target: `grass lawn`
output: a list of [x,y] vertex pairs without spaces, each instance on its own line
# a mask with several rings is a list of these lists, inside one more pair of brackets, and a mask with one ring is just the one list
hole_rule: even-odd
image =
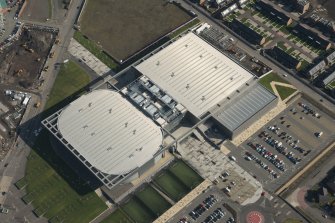
[[335,81],[334,81],[330,83],[329,86],[333,88],[335,88]]
[[195,26],[200,23],[200,20],[196,18],[197,19],[195,19],[191,22],[187,24],[184,26],[183,26],[174,32],[169,35],[169,38],[172,39],[179,35],[185,31]]
[[200,175],[199,175],[192,169],[186,164],[183,161],[179,160],[179,161],[172,165],[169,169],[169,171],[177,177],[177,178],[191,189],[193,189],[200,184],[203,180]]
[[[66,222],[77,223],[88,222],[94,218],[103,211],[107,207],[101,199],[89,188],[61,158],[57,156],[50,144],[49,133],[44,129],[38,137],[28,158],[26,169],[26,176],[21,181],[25,182],[27,195],[25,196],[28,201],[31,201],[35,209],[35,212],[46,217],[52,222]],[[70,62],[60,69],[61,70],[57,77],[46,106],[47,109],[59,102],[63,99],[87,84],[90,80],[88,75],[77,67],[76,63]]]
[[296,89],[288,88],[290,87],[280,86],[276,85],[276,88],[282,100],[283,100],[290,96],[291,95],[295,92],[296,92]]
[[270,84],[270,82],[275,81],[277,82],[288,83],[287,81],[282,78],[277,74],[272,72],[272,73],[269,74],[259,80],[260,85],[261,84],[269,90],[273,92],[272,88]]
[[53,87],[49,95],[49,98],[46,104],[45,110],[53,106],[62,101],[62,100],[76,92],[78,90],[85,86],[90,82],[90,78],[86,72],[78,65],[74,62],[73,61],[69,61],[68,63],[62,65],[59,72]]
[[178,201],[190,191],[188,187],[180,181],[173,175],[170,172],[166,171],[165,172],[155,178],[154,181],[164,193],[168,195],[172,200],[177,201]]
[[144,203],[151,211],[157,215],[157,217],[161,215],[163,213],[169,208],[171,207],[171,204],[167,201],[154,189],[150,186],[147,186],[141,191],[136,194],[136,197]]
[[133,197],[132,199],[121,207],[132,220],[137,223],[146,223],[151,222],[156,218],[153,213],[140,202],[136,200],[136,197]]
[[103,51],[97,44],[90,40],[84,37],[81,32],[77,31],[76,31],[74,35],[74,39],[76,40],[89,51],[94,55],[102,62],[107,66],[113,70],[117,70],[118,66],[118,65],[109,55],[104,52]]
[[125,213],[119,209],[118,209],[115,211],[102,221],[100,222],[103,223],[133,223],[133,221],[129,219]]
[[278,42],[277,45],[278,47],[285,51],[288,49],[285,47],[285,43],[283,42]]

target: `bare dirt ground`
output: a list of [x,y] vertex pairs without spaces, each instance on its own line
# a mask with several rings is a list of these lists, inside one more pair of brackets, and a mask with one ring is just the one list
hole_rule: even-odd
[[80,29],[82,33],[102,47],[105,51],[115,59],[119,61],[127,58],[148,45],[191,19],[193,17],[174,4],[169,3],[165,0],[87,0],[87,1],[79,21]]
[[11,46],[4,50],[0,55],[0,83],[12,85],[17,85],[24,88],[28,89],[33,87],[41,71],[42,71],[43,65],[49,53],[51,47],[55,39],[55,34],[49,32],[37,30],[30,30],[24,27],[22,33],[18,40],[14,42]]
[[42,22],[45,21],[51,17],[51,7],[49,4],[50,1],[48,0],[26,0],[26,1],[23,6],[22,10],[21,18],[28,20],[34,21],[38,21]]

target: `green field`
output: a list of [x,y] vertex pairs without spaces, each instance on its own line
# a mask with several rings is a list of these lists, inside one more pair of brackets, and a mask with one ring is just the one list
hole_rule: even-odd
[[295,91],[296,93],[296,89],[288,88],[290,87],[280,86],[276,85],[277,90],[282,100],[286,99],[288,97],[294,93]]
[[[62,222],[77,223],[88,222],[97,216],[106,208],[105,204],[76,174],[54,151],[50,143],[49,134],[46,130],[43,130],[37,139],[30,154],[27,159],[26,174],[24,178],[19,182],[24,182],[27,195],[23,198],[34,206],[34,212],[38,215],[42,215],[50,220],[50,222]],[[46,107],[48,108],[54,105],[89,82],[89,76],[77,67],[75,63],[70,62],[62,68],[57,77]]]
[[169,38],[172,39],[179,35],[185,31],[193,27],[194,27],[200,23],[200,20],[196,18],[197,19],[195,19],[187,24],[178,29],[174,32],[169,35]]
[[46,104],[45,110],[46,110],[60,102],[67,97],[71,95],[88,84],[90,82],[90,78],[86,72],[78,65],[74,62],[72,61],[67,62],[69,63],[62,64],[62,65],[59,72],[53,87],[49,95],[49,98]]
[[136,197],[133,197],[130,201],[123,205],[122,208],[133,221],[137,223],[145,223],[152,222],[156,217],[148,208],[144,206],[142,202],[138,201]]
[[188,187],[179,180],[172,174],[168,171],[165,171],[154,179],[154,181],[164,193],[168,195],[172,200],[177,201],[178,201],[190,191]]
[[184,161],[179,160],[179,161],[172,165],[169,169],[169,171],[173,174],[182,182],[191,189],[193,189],[200,184],[203,180],[196,172],[183,162]]
[[[266,76],[260,79],[259,82],[261,84],[265,87],[272,92],[274,92],[270,84],[272,81],[284,83],[288,83],[288,82],[275,73],[271,73]],[[296,91],[296,89],[294,89],[287,87],[283,86],[275,85],[281,99],[283,100],[285,99]]]
[[84,37],[81,32],[77,31],[74,34],[74,39],[76,40],[84,47],[94,55],[102,62],[111,69],[115,71],[118,69],[118,64],[107,54],[95,43],[87,38]]
[[119,209],[118,209],[115,211],[105,219],[102,221],[100,222],[103,223],[133,223],[133,221],[129,219],[125,213],[124,213]]
[[271,73],[267,75],[259,80],[260,85],[261,84],[265,87],[272,92],[273,92],[273,90],[270,84],[272,81],[284,83],[289,83],[278,75],[279,74],[273,73]]
[[158,216],[159,216],[163,213],[169,208],[171,207],[171,204],[167,201],[154,189],[150,186],[147,186],[141,191],[136,194],[136,197],[140,200],[154,213]]

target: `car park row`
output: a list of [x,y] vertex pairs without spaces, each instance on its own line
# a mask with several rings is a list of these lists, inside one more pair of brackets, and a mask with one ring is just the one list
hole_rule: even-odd
[[[221,222],[226,221],[226,223],[234,223],[235,219],[232,217],[228,217],[227,213],[223,210],[223,208],[217,206],[218,199],[212,194],[207,197],[198,205],[191,211],[189,213],[190,220],[188,220],[188,217],[184,217],[177,222],[180,223],[188,223],[192,221],[198,222],[207,223]],[[211,213],[206,215],[205,214],[210,211],[211,211]],[[225,215],[228,219],[224,220]],[[204,217],[201,216],[205,215]],[[212,211],[211,210],[212,207]]]

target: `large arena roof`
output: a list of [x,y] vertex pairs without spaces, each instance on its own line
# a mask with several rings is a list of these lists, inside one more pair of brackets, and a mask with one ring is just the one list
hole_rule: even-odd
[[224,55],[192,32],[190,32],[176,41],[141,63],[135,67],[139,72],[148,77],[163,90],[177,101],[182,104],[193,114],[198,117],[209,111],[209,109],[224,99],[253,77],[247,70],[246,70]]
[[141,166],[154,157],[154,155],[159,149],[162,142],[162,131],[154,122],[138,110],[117,92],[109,90],[96,90],[88,94],[82,96],[73,102],[61,112],[58,118],[58,130],[69,144],[73,147],[93,166],[100,171],[107,174],[116,175],[125,174],[136,168]]
[[229,130],[232,131],[236,130],[239,127],[245,122],[266,106],[276,99],[276,96],[266,89],[257,83],[257,84],[248,87],[248,89],[243,92],[239,95],[234,100],[227,104],[222,106],[220,109],[213,117]]

